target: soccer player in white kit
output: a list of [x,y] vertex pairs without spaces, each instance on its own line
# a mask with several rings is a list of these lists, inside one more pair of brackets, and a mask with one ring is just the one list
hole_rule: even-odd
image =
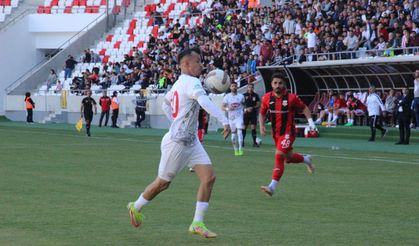
[[232,82],[230,86],[231,93],[228,93],[223,99],[223,106],[224,110],[228,112],[228,119],[232,134],[231,135],[231,139],[233,146],[236,157],[237,156],[243,155],[243,148],[242,150],[243,142],[243,136],[242,131],[244,128],[243,118],[244,116],[244,106],[245,100],[243,95],[237,93],[238,86],[236,82]]
[[158,175],[152,183],[150,183],[136,201],[128,203],[128,208],[131,220],[131,224],[135,227],[139,227],[143,221],[143,217],[142,208],[161,192],[168,188],[171,182],[180,171],[187,166],[192,167],[200,180],[200,184],[197,195],[197,199],[195,215],[192,223],[189,228],[190,233],[201,235],[206,238],[212,238],[217,236],[207,228],[203,222],[204,216],[208,208],[212,189],[215,179],[215,175],[212,167],[210,158],[199,141],[197,136],[198,122],[198,117],[200,106],[219,120],[224,126],[224,138],[227,138],[230,132],[228,121],[223,112],[216,107],[211,101],[204,90],[199,79],[202,69],[200,50],[197,48],[183,50],[178,56],[178,63],[181,69],[181,75],[164,98],[163,109],[166,115],[171,121],[171,125],[169,130],[162,139],[161,148],[161,157],[158,171]]

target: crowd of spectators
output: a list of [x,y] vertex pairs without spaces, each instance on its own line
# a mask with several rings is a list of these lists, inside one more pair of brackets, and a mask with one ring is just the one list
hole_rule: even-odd
[[[354,124],[361,125],[366,124],[368,114],[366,104],[366,100],[368,95],[368,91],[355,91],[337,92],[330,90],[328,92],[324,92],[319,96],[317,101],[312,105],[313,109],[312,110],[316,115],[317,120],[314,122],[317,124],[322,124],[328,126],[334,126],[337,124],[345,124],[345,126],[353,126]],[[376,93],[380,98],[384,105],[384,110],[382,110],[382,125],[389,127],[398,127],[397,116],[398,112],[396,100],[402,95],[402,90],[391,89],[387,91],[376,91]],[[418,125],[414,112],[415,109],[412,103],[411,110],[411,118],[410,127],[415,129]]]
[[[146,48],[143,52],[134,46],[123,61],[104,63],[99,75],[99,68],[94,71],[85,71],[82,76],[74,79],[72,88],[83,89],[87,88],[92,84],[100,85],[104,90],[115,83],[129,89],[134,83],[144,88],[153,83],[157,88],[164,89],[170,87],[180,73],[176,60],[178,52],[186,47],[199,46],[203,53],[204,71],[220,68],[228,72],[231,78],[241,86],[254,80],[257,66],[284,62],[287,63],[356,58],[357,54],[349,52],[364,49],[374,51],[369,54],[392,56],[404,52],[396,49],[419,46],[419,2],[411,0],[398,1],[368,0],[353,1],[349,0],[322,0],[276,1],[272,7],[266,7],[250,9],[241,4],[245,1],[222,0],[224,1],[214,1],[210,7],[211,11],[190,3],[186,15],[199,15],[203,20],[192,28],[180,24],[178,20],[170,19],[159,14],[159,7],[153,17],[154,24],[166,27],[155,38],[151,33]],[[84,57],[79,61],[87,63],[100,61],[100,57],[92,51],[86,49]],[[70,71],[74,64],[72,60],[66,63],[66,77],[71,75]],[[327,52],[345,52],[337,54]],[[413,54],[419,51],[411,50]]]

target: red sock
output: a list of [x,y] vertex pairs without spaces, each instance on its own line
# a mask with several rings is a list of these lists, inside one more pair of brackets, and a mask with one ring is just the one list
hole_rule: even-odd
[[284,157],[282,155],[276,154],[275,157],[275,168],[273,169],[272,178],[274,180],[279,181],[282,175],[283,175],[284,169]]
[[302,155],[298,153],[293,153],[293,154],[289,160],[287,160],[287,163],[300,163],[304,161],[304,159],[303,155]]

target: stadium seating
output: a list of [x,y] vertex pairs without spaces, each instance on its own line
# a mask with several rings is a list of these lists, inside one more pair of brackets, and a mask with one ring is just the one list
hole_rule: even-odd
[[[44,0],[44,5],[38,6],[37,13],[42,14],[61,14],[94,13],[103,13],[106,11],[106,7],[107,1],[105,0]],[[119,13],[121,9],[121,6],[129,6],[131,1],[132,0],[116,0],[116,6],[114,6],[114,1],[109,1],[109,8],[114,10],[114,12]]]
[[11,15],[13,8],[17,8],[19,3],[19,0],[0,0],[0,22],[4,22],[7,16]]

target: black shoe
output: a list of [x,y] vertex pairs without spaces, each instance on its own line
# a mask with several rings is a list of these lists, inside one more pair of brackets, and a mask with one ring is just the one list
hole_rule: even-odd
[[409,142],[405,142],[402,144],[406,145],[409,145]]
[[386,135],[388,131],[387,129],[384,129],[381,134],[381,137],[387,136]]
[[255,144],[254,142],[253,147],[255,147],[259,148],[260,147],[256,142]]
[[405,143],[400,141],[398,142],[396,142],[395,145],[401,145]]
[[372,142],[376,141],[374,140],[376,139],[371,138],[367,141]]
[[100,125],[98,125],[98,127],[103,127]]

